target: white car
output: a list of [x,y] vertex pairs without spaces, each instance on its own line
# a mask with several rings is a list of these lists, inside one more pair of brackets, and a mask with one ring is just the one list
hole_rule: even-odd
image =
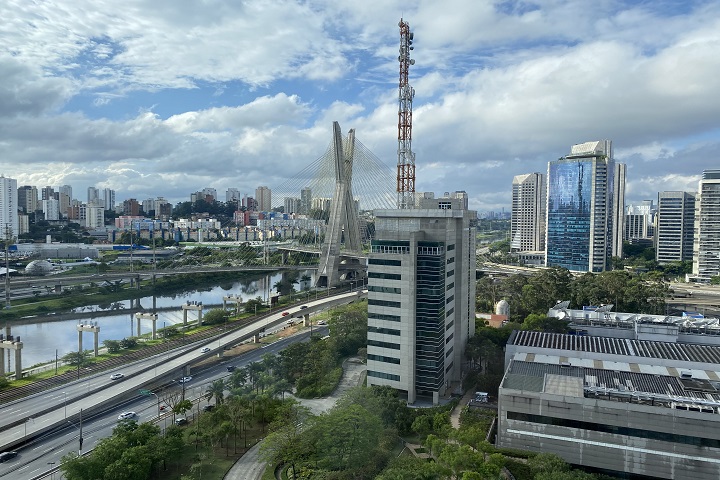
[[203,353],[207,353],[211,351],[212,350],[208,347],[205,347],[201,349],[202,354]]
[[118,420],[125,420],[134,419],[138,416],[136,412],[132,411],[127,411],[129,412],[125,412],[121,413],[118,417]]
[[190,382],[192,380],[192,376],[188,376],[181,378],[179,381],[181,384]]
[[322,320],[319,320],[317,323],[317,325],[326,325],[326,321]]
[[118,380],[124,378],[124,374],[120,373],[116,373],[110,376],[111,380]]

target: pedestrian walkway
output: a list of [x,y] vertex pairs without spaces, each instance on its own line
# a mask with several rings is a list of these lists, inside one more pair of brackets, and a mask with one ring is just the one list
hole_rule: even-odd
[[[322,398],[312,399],[297,399],[302,405],[306,406],[316,415],[328,410],[334,406],[337,400],[349,389],[358,385],[363,381],[366,368],[364,364],[357,358],[349,358],[343,364],[343,375],[337,388],[330,396]],[[260,459],[259,452],[260,446],[262,442],[258,442],[235,463],[225,476],[223,480],[259,480],[262,476],[266,468],[266,463]]]

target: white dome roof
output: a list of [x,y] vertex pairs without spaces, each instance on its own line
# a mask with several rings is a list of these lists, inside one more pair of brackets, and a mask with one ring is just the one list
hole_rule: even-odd
[[499,301],[496,305],[495,312],[495,314],[500,315],[508,315],[509,313],[509,305],[507,301],[503,299]]
[[45,260],[34,260],[29,263],[25,268],[25,272],[27,275],[40,276],[46,275],[50,273],[53,269],[52,265],[49,261]]

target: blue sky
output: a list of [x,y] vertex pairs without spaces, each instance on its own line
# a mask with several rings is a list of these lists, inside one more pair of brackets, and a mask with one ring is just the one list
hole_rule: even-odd
[[87,186],[116,189],[118,199],[164,197],[175,203],[208,186],[222,194],[229,187],[251,195],[258,185],[279,185],[322,155],[330,142],[333,121],[339,121],[344,132],[355,127],[357,138],[393,170],[397,160],[398,19],[408,20],[416,38],[410,81],[415,90],[413,142],[419,191],[468,191],[471,207],[481,211],[509,208],[512,176],[547,169],[547,162],[568,153],[572,144],[601,139],[613,139],[616,160],[627,163],[627,202],[656,198],[658,190],[695,190],[703,169],[720,168],[720,97],[715,90],[720,73],[720,6],[716,1],[474,1],[460,0],[405,2],[386,0],[343,2],[324,0],[131,0],[120,3],[100,0],[11,0],[0,3],[0,168],[0,172],[24,185],[73,185],[74,197],[85,201]]

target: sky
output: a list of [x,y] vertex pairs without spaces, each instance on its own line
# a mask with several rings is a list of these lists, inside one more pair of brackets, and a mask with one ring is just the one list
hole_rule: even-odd
[[406,20],[414,34],[413,65],[408,76],[414,89],[412,147],[416,155],[416,190],[437,193],[466,190],[471,208],[481,211],[510,210],[512,176],[547,171],[547,163],[569,153],[572,144],[601,139],[612,139],[616,161],[627,163],[626,204],[657,198],[658,191],[675,190],[695,191],[703,169],[720,168],[720,2],[712,0],[558,0],[528,1],[442,0],[398,1],[274,0],[2,0],[0,8],[0,174],[17,179],[19,185],[72,185],[73,197],[86,202],[88,186],[115,189],[117,200],[163,197],[173,203],[190,200],[190,194],[207,187],[217,188],[220,198],[229,187],[252,196],[259,185],[280,186],[324,154],[331,140],[333,120],[346,132],[354,127],[357,138],[394,172],[397,161],[399,19]]

